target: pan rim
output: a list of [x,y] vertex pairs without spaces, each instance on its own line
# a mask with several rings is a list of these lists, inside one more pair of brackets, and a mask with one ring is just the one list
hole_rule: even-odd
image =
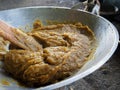
[[[100,16],[92,14],[89,12],[81,10],[77,10],[79,13],[79,11],[90,14],[102,19],[103,20],[110,25],[112,30],[113,30],[115,34],[115,38],[113,43],[113,47],[112,45],[110,52],[106,54],[106,56],[102,58],[100,62],[90,68],[83,72],[79,74],[63,80],[54,84],[48,85],[43,87],[35,88],[37,89],[33,88],[35,90],[40,90],[38,89],[42,90],[46,90],[58,88],[69,84],[74,82],[84,77],[85,77],[90,74],[97,70],[105,63],[106,63],[113,54],[117,48],[119,40],[119,36],[118,32],[116,28],[111,22],[104,18]],[[58,9],[56,8],[61,9],[68,9],[72,10],[70,8],[66,7],[51,6],[33,6],[29,7],[25,7],[12,9],[8,9],[11,10],[23,9],[34,8],[49,8]],[[0,12],[9,11],[7,10],[3,10],[1,11]]]

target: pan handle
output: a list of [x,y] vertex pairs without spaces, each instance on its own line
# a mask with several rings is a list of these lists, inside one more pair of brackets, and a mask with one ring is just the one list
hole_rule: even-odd
[[[71,9],[77,10],[78,9],[85,11],[87,11],[91,12],[91,13],[96,15],[100,15],[100,4],[99,0],[85,0],[84,2],[80,2],[71,7]],[[118,42],[120,45],[120,40]],[[90,2],[91,1],[93,2]]]
[[99,15],[100,9],[100,4],[99,0],[87,0],[83,2],[80,2],[71,7],[71,9],[81,9],[82,10],[91,12],[92,14]]

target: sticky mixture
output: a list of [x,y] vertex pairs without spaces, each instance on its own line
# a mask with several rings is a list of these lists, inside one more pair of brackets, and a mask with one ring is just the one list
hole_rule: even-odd
[[[88,26],[85,26],[80,23],[72,24],[60,24],[44,26],[38,21],[34,23],[34,27],[32,31],[28,33],[24,34],[24,36],[28,39],[23,38],[23,31],[21,35],[20,32],[14,31],[14,35],[15,33],[17,37],[16,39],[16,43],[20,41],[20,44],[15,43],[15,45],[17,45],[21,48],[17,49],[17,48],[13,50],[11,49],[5,54],[4,59],[4,69],[9,73],[15,78],[25,83],[26,85],[34,87],[48,84],[57,82],[64,79],[69,76],[71,75],[83,66],[86,62],[92,51],[92,46],[95,40],[94,34],[93,34],[92,30],[90,30]],[[37,50],[36,46],[38,45],[39,42],[39,46]],[[9,39],[9,41],[13,41],[11,40]],[[19,37],[18,35],[19,32]]]
[[11,83],[6,80],[2,79],[0,82],[2,85],[9,86],[10,84]]

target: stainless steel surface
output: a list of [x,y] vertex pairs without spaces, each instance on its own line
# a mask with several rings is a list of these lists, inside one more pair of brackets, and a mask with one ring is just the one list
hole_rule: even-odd
[[[65,21],[76,22],[80,22],[84,24],[84,25],[88,25],[94,32],[98,43],[97,48],[95,53],[94,58],[87,62],[75,75],[68,78],[60,82],[50,85],[43,87],[37,88],[36,90],[40,89],[44,89],[48,90],[53,89],[67,85],[90,74],[102,66],[113,54],[117,47],[119,39],[118,33],[115,27],[110,22],[103,18],[99,16],[94,15],[84,11],[81,11],[71,10],[67,8],[54,7],[46,6],[42,7],[38,6],[36,7],[22,8],[10,10],[0,11],[0,19],[1,19],[16,27],[22,27],[26,25],[32,25],[32,24],[35,19],[40,19],[44,24],[48,24],[46,22],[46,20],[52,20],[61,22]],[[16,90],[26,89],[27,90],[29,88],[22,87],[17,84],[13,81],[11,85],[9,86],[1,86],[0,89],[4,89],[11,90],[14,88]],[[11,80],[11,78],[7,76],[6,77],[1,69],[0,72],[0,78],[6,78],[9,80]],[[31,89],[30,87],[29,89]]]

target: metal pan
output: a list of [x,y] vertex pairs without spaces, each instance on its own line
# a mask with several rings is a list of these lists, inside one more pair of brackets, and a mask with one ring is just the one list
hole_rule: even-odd
[[0,11],[0,19],[3,20],[12,25],[15,27],[22,27],[28,24],[28,25],[32,25],[33,21],[37,19],[39,19],[45,24],[47,24],[46,21],[49,20],[63,22],[65,21],[70,22],[80,22],[85,25],[87,25],[92,29],[95,34],[97,41],[97,48],[94,55],[94,58],[93,58],[86,63],[76,74],[66,79],[51,85],[41,87],[37,88],[28,88],[20,86],[13,80],[14,81],[10,81],[13,79],[8,76],[4,75],[3,71],[1,69],[0,72],[0,78],[3,78],[8,80],[8,82],[11,82],[9,86],[6,86],[0,85],[0,89],[3,90],[5,89],[10,90],[25,90],[32,89],[38,90],[40,89],[49,90],[64,86],[69,84],[86,76],[90,74],[101,67],[104,63],[108,61],[111,56],[112,56],[118,45],[119,37],[117,29],[114,26],[114,25],[107,20],[100,16],[95,15],[85,11],[70,10],[72,9],[62,7],[46,6],[38,6],[36,7],[30,7],[14,9],[10,10]]

